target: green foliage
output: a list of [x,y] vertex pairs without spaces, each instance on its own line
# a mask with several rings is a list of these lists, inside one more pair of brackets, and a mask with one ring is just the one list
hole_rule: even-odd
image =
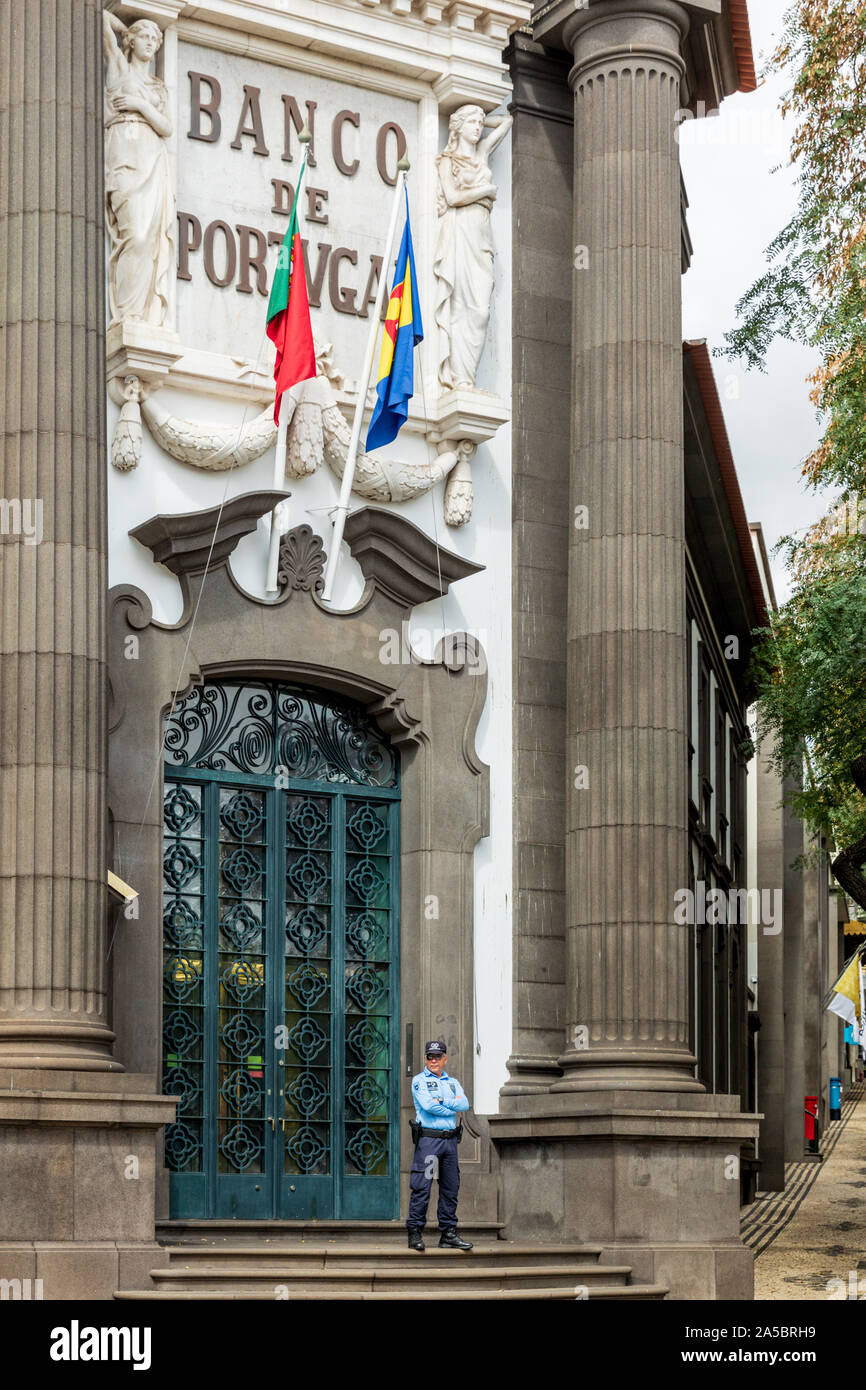
[[823,438],[803,469],[811,484],[863,491],[866,474],[866,132],[866,0],[799,0],[787,10],[783,37],[769,68],[787,73],[792,83],[782,108],[796,117],[791,154],[798,167],[798,205],[794,216],[767,249],[768,269],[736,305],[740,324],[726,336],[726,355],[742,357],[749,368],[764,369],[769,347],[778,337],[810,346],[818,351],[822,363],[812,379],[812,400],[826,421]]
[[[799,177],[796,214],[767,249],[768,270],[738,303],[739,326],[726,337],[726,354],[743,358],[748,367],[764,369],[769,346],[779,337],[816,349],[821,365],[810,379],[812,400],[821,416],[823,434],[802,470],[812,488],[840,488],[842,501],[866,496],[866,0],[795,0],[786,13],[783,36],[769,67],[788,74],[791,84],[782,109],[797,118],[790,153]],[[838,531],[824,521],[804,539],[785,541],[793,588],[791,597],[758,635],[751,668],[759,696],[759,733],[762,758],[775,746],[775,767],[799,783],[790,803],[812,831],[826,834],[857,861],[866,850],[866,799],[852,782],[852,763],[866,754],[866,541],[856,526]],[[834,866],[847,880],[847,890],[864,896],[856,876],[839,858]]]
[[788,542],[793,566],[809,561],[788,602],[773,616],[771,627],[762,630],[752,658],[752,673],[761,695],[758,714],[762,758],[775,746],[774,762],[779,772],[803,781],[790,800],[794,809],[814,831],[825,832],[837,845],[847,845],[866,835],[866,799],[854,788],[850,772],[852,761],[866,750],[866,544],[861,536]]

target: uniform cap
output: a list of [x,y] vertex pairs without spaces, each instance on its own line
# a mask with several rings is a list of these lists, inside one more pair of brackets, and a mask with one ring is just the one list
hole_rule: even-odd
[[446,1045],[442,1040],[434,1040],[425,1043],[425,1055],[432,1054],[437,1057],[447,1055]]

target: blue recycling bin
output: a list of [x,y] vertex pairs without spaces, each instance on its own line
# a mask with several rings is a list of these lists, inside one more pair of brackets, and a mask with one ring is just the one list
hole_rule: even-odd
[[841,1119],[841,1081],[839,1077],[831,1077],[829,1082],[830,1096],[830,1121]]

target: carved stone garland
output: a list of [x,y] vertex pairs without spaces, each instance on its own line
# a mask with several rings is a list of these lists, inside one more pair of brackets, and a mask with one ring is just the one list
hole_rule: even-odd
[[[172,129],[169,96],[163,83],[149,75],[148,66],[163,37],[153,20],[138,20],[128,27],[107,11],[103,22],[106,65],[106,210],[112,249],[110,285],[113,320],[108,346],[111,396],[121,407],[111,446],[112,465],[122,472],[133,470],[141,459],[142,415],[156,443],[177,461],[213,472],[241,467],[273,448],[277,437],[270,407],[241,428],[201,424],[170,414],[154,397],[183,351],[168,317],[166,282],[174,213],[165,142]],[[493,253],[488,217],[497,192],[486,161],[510,128],[511,117],[486,120],[481,107],[467,104],[451,115],[448,144],[437,160],[438,233],[434,269],[437,285],[438,372],[441,396],[485,397],[475,389],[475,374],[486,336],[488,317],[461,315],[463,301],[490,304],[493,287]],[[352,492],[369,501],[395,504],[423,495],[445,479],[444,512],[448,526],[461,526],[470,520],[474,498],[470,464],[479,440],[496,431],[485,427],[472,438],[450,433],[467,415],[459,407],[455,415],[446,408],[447,424],[432,433],[438,452],[430,461],[416,466],[361,453],[358,458]],[[318,376],[292,392],[286,474],[297,479],[315,472],[324,460],[338,479],[342,479],[351,432],[333,390],[343,381],[332,364],[330,345],[317,351]],[[131,120],[138,130],[135,155],[161,171],[160,179],[143,179],[140,196],[115,173],[129,162],[127,129]],[[123,104],[130,81],[143,101],[132,109]],[[160,217],[140,201],[145,196],[162,198]],[[143,247],[140,226],[154,226],[154,245]],[[485,123],[493,130],[482,139]]]

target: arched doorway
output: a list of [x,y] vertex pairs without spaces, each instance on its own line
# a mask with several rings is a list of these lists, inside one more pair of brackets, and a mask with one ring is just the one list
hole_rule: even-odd
[[398,1212],[398,1005],[400,772],[398,756],[361,707],[317,691],[271,681],[207,681],[176,706],[165,727],[163,926],[163,1086],[179,1099],[177,1122],[165,1131],[173,1217],[269,1219],[392,1217]]

